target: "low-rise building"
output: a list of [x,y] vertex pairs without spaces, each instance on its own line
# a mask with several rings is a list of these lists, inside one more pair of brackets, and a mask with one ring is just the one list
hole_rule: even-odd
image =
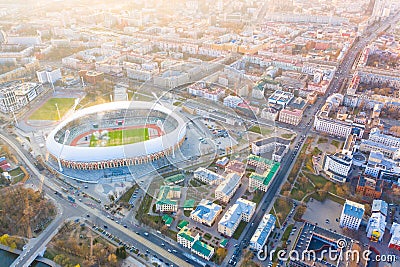
[[290,140],[285,139],[277,137],[269,137],[271,138],[266,138],[252,142],[251,146],[252,152],[252,154],[256,155],[260,155],[260,154],[269,152],[274,151],[277,146],[280,145],[289,146],[290,144]]
[[293,125],[298,125],[301,121],[303,117],[303,110],[295,109],[282,109],[279,113],[279,119],[277,119],[281,122]]
[[384,134],[377,128],[372,128],[369,136],[369,140],[386,145],[387,146],[400,148],[400,138],[389,135]]
[[191,212],[190,217],[193,220],[208,226],[212,226],[218,216],[222,211],[222,207],[220,205],[216,204],[211,201],[204,199],[201,200],[201,201],[196,208],[196,209]]
[[189,228],[185,226],[178,232],[177,237],[177,243],[183,246],[183,247],[191,249],[195,241],[199,240],[200,236],[198,232],[196,235],[193,235],[190,229],[191,228]]
[[241,176],[243,176],[244,175],[246,170],[246,166],[243,162],[236,160],[232,160],[226,165],[225,169],[225,173],[235,173]]
[[353,230],[358,230],[359,227],[361,223],[364,213],[365,209],[364,205],[348,200],[347,199],[343,207],[340,219],[340,227],[345,228],[347,228]]
[[202,167],[197,168],[194,173],[194,178],[195,178],[204,183],[211,185],[217,185],[222,184],[220,183],[226,179],[221,175]]
[[280,167],[280,163],[263,158],[258,156],[250,155],[248,158],[248,164],[249,162],[249,158],[251,163],[250,166],[256,167],[256,172],[253,172],[249,177],[249,188],[256,189],[266,192],[268,189],[271,182],[275,177]]
[[352,158],[344,154],[340,153],[337,153],[333,155],[326,155],[324,159],[323,168],[323,169],[328,176],[329,176],[332,181],[342,183],[346,182],[346,180],[351,170],[352,162]]
[[388,209],[388,205],[385,201],[381,200],[374,200],[371,208],[372,214],[368,222],[366,230],[367,236],[372,242],[378,242],[382,241],[385,232],[386,226],[386,221]]
[[357,186],[356,188],[356,192],[363,195],[365,197],[373,199],[378,199],[381,197],[383,190],[383,180],[377,179],[372,177],[368,177],[363,175],[361,175],[358,180]]
[[276,217],[271,214],[265,214],[262,219],[257,228],[255,232],[250,240],[250,248],[251,248],[257,251],[263,249],[266,243],[268,238],[275,228],[276,218]]
[[222,233],[223,235],[231,237],[237,228],[241,220],[248,222],[254,214],[256,206],[256,203],[240,198],[239,198],[234,205],[231,206],[223,216],[218,224],[218,232]]
[[294,95],[293,93],[280,90],[276,90],[268,99],[268,103],[272,104],[276,104],[281,105],[284,109],[294,97]]
[[194,235],[189,228],[185,226],[178,232],[177,237],[177,243],[181,245],[186,248],[190,249],[192,253],[193,253],[209,261],[214,254],[214,248],[200,241],[200,237],[199,233],[198,233]]
[[211,246],[205,243],[198,240],[196,241],[195,241],[191,249],[191,252],[207,260],[210,260],[214,254],[214,248]]
[[383,153],[384,156],[388,158],[393,159],[395,160],[400,158],[400,149],[396,147],[390,146],[370,140],[362,139],[359,147],[360,151],[365,152],[377,151]]
[[224,203],[228,203],[235,193],[238,188],[240,184],[241,178],[237,173],[231,173],[226,175],[225,180],[221,183],[219,184],[215,191],[215,198],[219,200]]
[[158,195],[156,203],[156,210],[162,212],[176,212],[178,209],[178,201],[173,199],[177,199],[180,198],[181,192],[181,190],[179,186],[161,186]]
[[387,177],[398,176],[400,173],[400,168],[395,161],[392,160],[387,158],[386,159],[382,152],[372,151],[371,152],[369,156],[367,164],[365,168],[365,174],[374,177],[374,178],[387,179],[389,179],[384,177]]
[[391,236],[392,235],[388,245],[389,248],[398,250],[399,252],[400,250],[400,224],[395,222],[392,226],[390,232]]

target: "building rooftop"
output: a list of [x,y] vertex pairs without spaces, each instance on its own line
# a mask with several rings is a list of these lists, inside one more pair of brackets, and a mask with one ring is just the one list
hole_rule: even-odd
[[213,221],[222,209],[221,205],[216,204],[211,201],[204,199],[201,200],[201,201],[196,208],[196,209],[191,212],[191,216],[196,216],[204,220],[211,221]]
[[235,189],[237,184],[240,182],[241,178],[237,173],[230,173],[228,174],[227,174],[224,181],[220,184],[218,186],[215,191],[219,191],[223,193],[224,195],[228,195]]
[[192,247],[192,250],[199,252],[201,254],[206,256],[207,258],[212,253],[213,249],[212,247],[198,240],[196,241],[195,241]]
[[265,214],[262,219],[250,241],[252,243],[257,243],[260,245],[264,245],[271,232],[272,232],[275,226],[276,218],[276,217],[271,214]]
[[215,181],[215,180],[219,180],[223,181],[224,179],[224,177],[223,176],[216,173],[203,167],[199,167],[199,168],[195,170],[194,174],[197,175],[204,177],[208,180]]
[[346,200],[346,201],[343,208],[344,210],[344,214],[346,215],[360,219],[362,219],[362,218],[364,214],[365,208],[363,204],[361,204],[348,200]]
[[164,183],[168,185],[176,184],[181,182],[184,181],[185,177],[183,174],[177,174],[175,175],[170,176],[166,178],[165,177]]
[[242,216],[242,214],[251,215],[252,211],[256,208],[256,203],[240,198],[239,198],[234,205],[231,206],[224,215],[220,221],[219,224],[231,229],[232,229],[235,224],[236,224],[238,220],[241,220]]
[[374,212],[380,212],[382,215],[387,216],[388,209],[388,205],[386,201],[376,199],[374,200],[373,201],[371,211]]

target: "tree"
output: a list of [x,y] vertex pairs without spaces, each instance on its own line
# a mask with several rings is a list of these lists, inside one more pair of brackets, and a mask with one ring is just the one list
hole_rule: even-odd
[[112,253],[112,254],[109,255],[107,259],[108,259],[108,261],[112,266],[116,266],[116,265],[118,261],[118,260],[116,255]]
[[226,256],[228,251],[227,250],[227,249],[220,247],[218,247],[215,252],[216,258],[216,260],[217,264],[221,264],[223,260],[224,260]]

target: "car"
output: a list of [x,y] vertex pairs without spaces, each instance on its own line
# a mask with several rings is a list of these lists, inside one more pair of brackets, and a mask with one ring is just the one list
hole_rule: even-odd
[[164,242],[163,244],[162,242],[161,246],[165,246]]
[[172,252],[169,248],[167,251],[171,253]]
[[177,253],[177,250],[173,249],[172,251],[175,253]]
[[89,218],[91,216],[88,214],[85,216]]
[[103,226],[105,227],[103,228],[108,229],[108,226],[106,225]]
[[127,225],[125,223],[124,227],[127,228]]
[[146,236],[150,235],[146,232],[143,234]]

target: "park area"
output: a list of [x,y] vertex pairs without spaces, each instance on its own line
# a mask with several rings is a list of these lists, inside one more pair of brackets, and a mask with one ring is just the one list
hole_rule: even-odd
[[110,131],[99,131],[95,132],[91,135],[90,142],[90,147],[95,147],[116,146],[123,145],[141,142],[149,140],[149,132],[148,128],[135,128],[133,129],[125,129]]
[[[75,102],[75,98],[51,98],[32,114],[29,118],[29,120],[45,120],[56,121],[61,119],[73,106]],[[57,107],[58,106],[59,113],[58,115]],[[61,118],[58,117],[60,116]]]

